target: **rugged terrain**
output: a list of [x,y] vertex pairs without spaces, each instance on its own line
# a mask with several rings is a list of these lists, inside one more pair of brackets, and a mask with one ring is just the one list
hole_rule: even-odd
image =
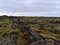
[[0,45],[60,45],[60,17],[23,17],[11,16],[7,16],[3,15],[5,16],[0,16]]

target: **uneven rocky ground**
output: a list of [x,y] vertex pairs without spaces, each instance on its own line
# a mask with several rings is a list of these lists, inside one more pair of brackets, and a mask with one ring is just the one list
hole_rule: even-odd
[[5,16],[0,16],[0,45],[60,45],[60,17],[19,17],[15,16],[17,17],[13,16],[15,17],[10,16],[6,16],[4,15]]

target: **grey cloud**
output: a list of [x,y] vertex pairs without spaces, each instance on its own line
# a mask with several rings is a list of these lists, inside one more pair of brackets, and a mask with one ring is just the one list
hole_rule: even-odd
[[0,0],[0,1],[4,4],[0,5],[0,10],[8,12],[47,12],[56,11],[60,11],[60,5],[59,7],[60,3],[59,5],[60,0]]

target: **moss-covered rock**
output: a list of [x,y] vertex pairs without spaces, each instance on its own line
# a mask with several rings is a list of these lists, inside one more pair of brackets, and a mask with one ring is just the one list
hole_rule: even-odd
[[10,16],[0,16],[0,42],[4,41],[5,39],[10,40],[8,39],[13,39],[15,45],[60,45],[60,17],[24,17]]

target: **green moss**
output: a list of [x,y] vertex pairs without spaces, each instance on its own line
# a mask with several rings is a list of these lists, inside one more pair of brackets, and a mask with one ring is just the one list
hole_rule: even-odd
[[[50,38],[56,40],[60,42],[60,35],[58,32],[57,34],[54,32],[49,31],[51,30],[55,29],[59,32],[60,32],[60,24],[58,23],[53,23],[56,25],[52,28],[54,29],[52,29],[51,25],[52,26],[54,25],[50,22],[54,21],[53,22],[56,20],[59,21],[60,19],[60,18],[57,18],[53,17],[55,18],[49,17],[7,17],[9,18],[5,17],[5,19],[3,15],[2,18],[4,18],[2,22],[0,19],[0,41],[1,41],[5,39],[9,38],[10,34],[14,32],[17,32],[18,33],[18,37],[17,42],[16,40],[17,45],[29,45],[29,41],[32,41],[30,39],[34,40],[33,39],[33,38],[29,33],[28,37],[29,35],[28,39],[24,38],[25,37],[25,33],[24,35],[25,32],[23,32],[21,31],[24,29],[22,29],[25,23],[29,23],[30,27],[30,30],[37,32],[36,31],[43,37],[46,38]],[[20,21],[19,24],[15,23],[16,25],[17,26],[18,24],[18,27],[15,28],[17,29],[13,29],[11,26],[13,25],[14,26],[12,23],[12,19],[13,20],[16,21],[14,20],[18,21],[19,20]],[[31,24],[31,22],[37,22],[37,24]],[[49,45],[55,45],[53,43],[49,43]],[[41,28],[42,27],[45,29],[41,30]],[[43,26],[40,24],[45,24]],[[26,32],[26,34],[27,33],[29,32]],[[4,36],[3,37],[3,35],[4,35]]]

